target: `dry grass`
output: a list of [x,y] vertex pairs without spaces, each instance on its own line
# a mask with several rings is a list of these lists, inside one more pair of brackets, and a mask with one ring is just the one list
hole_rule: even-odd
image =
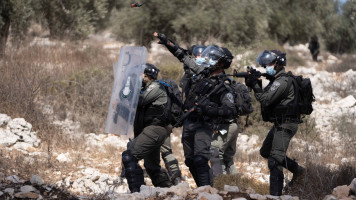
[[222,190],[224,189],[224,185],[237,186],[238,186],[239,189],[243,191],[246,191],[249,187],[254,189],[257,193],[262,194],[269,194],[269,185],[267,184],[263,184],[252,179],[244,178],[240,176],[242,175],[219,175],[221,176],[217,176],[214,180],[214,187],[220,190]]
[[351,69],[354,71],[356,71],[356,67],[355,63],[356,61],[356,57],[351,55],[349,55],[347,56],[341,57],[342,62],[339,64],[334,65],[330,65],[326,70],[330,72],[345,72]]
[[349,185],[353,179],[356,175],[356,170],[355,163],[348,163],[341,165],[337,170],[333,170],[323,165],[318,164],[314,164],[311,162],[306,166],[307,170],[304,177],[297,182],[291,189],[288,194],[299,197],[303,199],[323,199],[327,195],[332,193],[333,188],[342,185]]

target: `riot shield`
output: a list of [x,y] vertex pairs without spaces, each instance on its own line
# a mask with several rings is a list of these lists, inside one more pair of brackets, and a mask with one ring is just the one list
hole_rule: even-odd
[[145,47],[122,47],[120,51],[118,62],[114,64],[114,71],[115,75],[114,84],[113,88],[110,102],[109,109],[106,121],[105,132],[120,135],[133,136],[133,127],[139,95],[142,82],[142,75],[144,71],[144,64],[146,63],[147,55],[147,51]]

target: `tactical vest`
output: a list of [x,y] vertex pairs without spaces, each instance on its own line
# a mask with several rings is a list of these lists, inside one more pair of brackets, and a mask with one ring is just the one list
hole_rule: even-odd
[[[288,78],[287,87],[283,93],[274,103],[269,106],[265,107],[261,106],[261,112],[263,120],[264,121],[276,123],[276,122],[281,123],[288,121],[291,122],[295,122],[300,123],[300,113],[298,107],[298,96],[299,94],[296,88],[293,78],[289,77]],[[281,105],[281,101],[288,96],[288,92],[289,92],[291,86],[293,86],[294,92],[294,96],[293,100],[286,105]],[[285,76],[283,73],[281,76]]]

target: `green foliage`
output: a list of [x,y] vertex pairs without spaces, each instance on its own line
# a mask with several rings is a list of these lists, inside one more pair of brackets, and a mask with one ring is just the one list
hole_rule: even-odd
[[333,17],[328,20],[325,26],[327,28],[325,34],[323,35],[325,39],[327,49],[333,52],[338,53],[343,53],[350,52],[354,53],[356,50],[356,24],[355,20],[356,16],[356,1],[347,1],[342,7],[342,12],[341,16]]
[[45,18],[52,37],[60,37],[58,38],[68,37],[74,39],[81,39],[85,38],[94,31],[96,26],[98,26],[98,22],[104,18],[105,18],[108,11],[108,0],[69,0],[61,1],[43,0],[39,0],[41,3],[41,9],[44,13]]

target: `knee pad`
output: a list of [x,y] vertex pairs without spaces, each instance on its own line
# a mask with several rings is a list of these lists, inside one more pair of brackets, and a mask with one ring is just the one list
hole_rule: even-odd
[[136,160],[132,155],[129,150],[127,150],[123,152],[122,155],[122,162],[125,163],[130,163],[128,162],[136,161]]
[[131,192],[136,192],[140,191],[140,186],[144,184],[144,180],[143,171],[141,167],[138,164],[137,160],[131,155],[130,151],[124,151],[122,154],[122,162],[124,166],[125,170],[125,175]]

